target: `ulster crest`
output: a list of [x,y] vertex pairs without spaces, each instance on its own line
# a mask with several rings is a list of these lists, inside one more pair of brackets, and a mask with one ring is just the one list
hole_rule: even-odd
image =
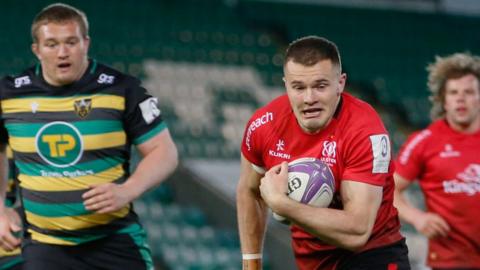
[[77,115],[81,118],[85,118],[89,114],[91,110],[92,100],[90,99],[82,99],[80,100],[76,100],[74,103],[74,109]]

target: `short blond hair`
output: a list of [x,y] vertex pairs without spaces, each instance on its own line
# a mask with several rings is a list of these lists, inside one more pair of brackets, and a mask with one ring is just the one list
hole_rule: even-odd
[[62,23],[72,21],[76,21],[80,28],[81,33],[84,38],[88,37],[88,33],[89,29],[88,21],[85,13],[76,8],[66,4],[60,3],[56,3],[48,6],[41,10],[35,17],[32,23],[31,28],[31,34],[33,42],[36,43],[38,42],[37,33],[39,27],[46,24],[51,22],[58,23]]
[[456,79],[471,74],[475,76],[480,83],[480,58],[469,53],[465,52],[466,53],[457,53],[444,57],[436,56],[435,61],[427,66],[427,70],[429,73],[427,85],[431,93],[430,100],[432,103],[432,107],[430,113],[432,120],[436,120],[445,116],[444,104],[445,100],[445,86],[447,81],[451,79]]

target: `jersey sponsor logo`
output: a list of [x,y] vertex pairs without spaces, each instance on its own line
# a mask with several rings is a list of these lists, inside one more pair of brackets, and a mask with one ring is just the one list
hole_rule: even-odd
[[77,115],[82,119],[89,115],[90,112],[92,107],[92,101],[89,97],[89,99],[83,99],[74,101],[74,109]]
[[26,85],[30,85],[32,83],[30,77],[28,76],[22,76],[24,77],[19,77],[14,80],[14,82],[15,88],[19,88]]
[[106,73],[101,73],[98,78],[97,81],[99,84],[113,84],[115,79],[115,76],[104,74]]
[[285,144],[284,140],[279,139],[278,143],[276,144],[277,148],[277,151],[284,151],[284,148]]
[[142,115],[146,123],[148,124],[152,123],[155,119],[161,115],[161,112],[157,105],[158,105],[158,99],[155,97],[150,97],[139,104],[140,110],[141,108]]
[[445,144],[445,148],[444,151],[440,152],[439,156],[442,158],[457,157],[461,156],[460,155],[460,152],[454,150],[451,144]]
[[470,164],[465,170],[457,174],[456,179],[448,180],[443,181],[443,187],[445,193],[464,193],[470,196],[476,195],[475,194],[480,192],[480,164]]
[[372,148],[373,160],[373,164],[372,173],[388,173],[390,162],[391,157],[390,144],[389,138],[387,134],[381,134],[375,135],[370,136],[370,139]]
[[41,176],[44,177],[69,177],[73,178],[78,177],[91,175],[95,174],[93,170],[89,170],[81,171],[82,170],[64,171],[60,172],[54,171],[50,171],[40,170]]
[[336,164],[336,149],[337,143],[334,141],[324,141],[323,144],[323,148],[321,154],[322,152],[322,157],[320,157],[320,160],[324,162],[330,166]]
[[425,130],[421,132],[410,141],[405,147],[405,148],[400,155],[399,160],[399,161],[403,166],[407,163],[410,156],[415,147],[423,140],[431,135],[431,131],[429,130]]
[[254,131],[261,126],[266,124],[271,121],[273,121],[273,113],[271,112],[266,112],[265,114],[259,117],[252,121],[247,130],[247,132],[245,142],[246,145],[249,152],[251,149],[251,136]]
[[60,121],[56,121],[47,124],[40,128],[35,137],[35,143],[37,152],[44,161],[49,164],[56,167],[63,168],[71,166],[77,163],[80,159],[83,153],[83,142],[82,137],[78,129],[70,123]]
[[278,157],[284,159],[290,159],[290,154],[284,153],[279,151],[284,151],[285,149],[284,150],[285,145],[285,141],[281,139],[279,139],[276,145],[276,151],[270,150],[269,151],[269,155],[274,157]]

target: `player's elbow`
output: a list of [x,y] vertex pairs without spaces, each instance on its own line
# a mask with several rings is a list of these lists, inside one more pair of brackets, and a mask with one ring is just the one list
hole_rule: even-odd
[[254,200],[260,199],[260,196],[258,188],[254,188],[242,181],[239,181],[239,183],[237,186],[236,192],[236,196],[237,202],[239,202],[247,200],[256,199]]

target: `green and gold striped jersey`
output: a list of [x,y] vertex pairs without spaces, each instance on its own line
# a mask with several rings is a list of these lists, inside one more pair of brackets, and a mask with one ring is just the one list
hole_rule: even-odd
[[1,119],[6,130],[0,130],[0,139],[9,143],[15,156],[15,163],[19,173],[18,177],[27,226],[27,236],[38,242],[63,245],[74,245],[98,239],[117,232],[137,228],[141,231],[136,215],[130,205],[113,213],[99,214],[86,210],[81,196],[93,185],[105,183],[122,183],[129,177],[130,148],[132,144],[141,144],[167,128],[157,107],[158,99],[150,95],[140,84],[139,80],[91,60],[87,71],[80,80],[70,85],[59,87],[48,85],[43,79],[40,66],[33,67],[17,77],[6,77],[0,83],[0,94]]

